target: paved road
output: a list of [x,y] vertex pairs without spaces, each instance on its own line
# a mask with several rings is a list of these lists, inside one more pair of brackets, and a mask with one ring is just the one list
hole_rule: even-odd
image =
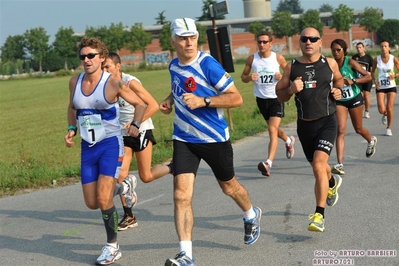
[[[224,266],[247,265],[309,265],[326,262],[336,266],[344,258],[341,265],[399,265],[399,209],[398,205],[399,140],[399,97],[395,99],[395,122],[392,129],[394,137],[384,136],[385,130],[375,105],[371,108],[371,119],[364,119],[364,124],[378,139],[377,152],[370,160],[365,157],[366,143],[349,124],[346,140],[345,167],[346,172],[339,194],[339,203],[326,209],[326,229],[324,233],[307,232],[308,215],[314,211],[315,203],[313,191],[314,179],[300,146],[296,146],[296,157],[290,160],[286,159],[283,144],[280,140],[278,152],[273,165],[272,176],[267,178],[260,175],[256,167],[258,162],[265,159],[267,135],[263,134],[247,138],[234,144],[236,171],[238,178],[249,191],[254,204],[263,209],[261,237],[253,246],[244,246],[242,213],[232,200],[222,194],[208,167],[202,164],[195,187],[194,208],[195,213],[194,254],[198,265],[220,265]],[[0,265],[92,265],[105,242],[105,233],[99,211],[91,211],[84,206],[80,184],[38,191],[17,196],[0,199]],[[173,220],[172,177],[168,176],[149,184],[139,183],[137,190],[140,199],[134,210],[140,225],[118,235],[124,257],[114,265],[162,265],[167,257],[173,256],[179,251]],[[384,257],[371,257],[366,254],[373,250],[392,250]],[[295,134],[295,123],[285,128],[289,134]],[[334,260],[328,260],[339,250],[342,256]],[[335,151],[331,155],[330,164],[336,163]],[[117,200],[118,211],[122,214],[121,206]],[[372,102],[375,103],[375,96],[373,92]]]

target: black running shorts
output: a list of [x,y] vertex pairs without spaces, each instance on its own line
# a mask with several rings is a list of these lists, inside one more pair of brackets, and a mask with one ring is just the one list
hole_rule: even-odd
[[230,181],[235,175],[233,163],[233,149],[230,141],[218,143],[190,143],[174,140],[173,143],[173,150],[174,176],[187,173],[192,173],[196,176],[201,159],[202,159],[209,165],[217,179],[221,181]]
[[129,136],[124,136],[123,138],[124,142],[124,146],[127,147],[131,148],[134,152],[139,152],[143,150],[147,147],[149,141],[151,141],[154,146],[156,143],[155,139],[153,135],[152,130],[146,130],[141,132],[140,132],[139,136],[135,137]]
[[334,114],[312,121],[306,121],[299,119],[297,121],[297,133],[299,138],[305,155],[308,161],[311,162],[313,161],[314,152],[317,150],[321,150],[330,155],[333,149],[337,133],[337,121],[335,113]]
[[257,97],[256,99],[257,105],[259,109],[260,112],[266,121],[267,121],[272,117],[280,117],[280,118],[284,117],[284,103],[279,102],[277,99],[265,99]]

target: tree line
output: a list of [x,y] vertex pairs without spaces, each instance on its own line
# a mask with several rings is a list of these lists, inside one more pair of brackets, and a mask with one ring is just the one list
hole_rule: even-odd
[[[324,26],[319,17],[321,12],[331,12],[333,22],[330,28],[335,28],[337,32],[348,32],[351,24],[358,23],[369,32],[377,32],[380,38],[388,40],[394,45],[399,43],[399,20],[393,19],[383,20],[377,9],[366,7],[360,16],[359,21],[355,21],[354,10],[341,3],[335,10],[330,4],[322,4],[318,10],[309,8],[305,13],[298,0],[281,0],[273,14],[270,27],[265,26],[262,22],[256,21],[250,24],[249,31],[255,35],[261,31],[267,30],[272,31],[275,38],[286,38],[288,48],[288,38],[300,32],[303,28],[311,26],[318,29],[321,35]],[[55,35],[55,40],[50,46],[48,42],[50,37],[42,27],[27,30],[23,35],[8,36],[1,50],[0,74],[5,75],[36,71],[56,71],[62,69],[68,70],[78,67],[81,63],[77,56],[77,50],[76,45],[83,36],[77,36],[71,26],[67,28],[61,27]],[[147,62],[145,50],[148,44],[152,42],[152,35],[145,31],[141,23],[137,23],[130,27],[126,26],[121,23],[116,24],[112,23],[109,27],[105,26],[95,27],[87,27],[84,34],[85,36],[101,38],[110,51],[117,52],[123,48],[129,50],[133,53],[137,51],[142,51],[143,57],[143,63]],[[160,46],[163,51],[170,51],[172,55],[174,51],[170,43],[170,21],[166,20],[165,11],[161,11],[155,19],[157,25],[163,25],[159,36]],[[209,12],[209,6],[218,2],[211,0],[203,0],[202,15],[196,19],[202,21],[211,20]],[[207,40],[206,27],[197,23],[197,27],[200,34],[199,45],[205,44]],[[291,14],[300,14],[299,19],[294,19]],[[223,19],[226,17],[222,16],[215,19]]]

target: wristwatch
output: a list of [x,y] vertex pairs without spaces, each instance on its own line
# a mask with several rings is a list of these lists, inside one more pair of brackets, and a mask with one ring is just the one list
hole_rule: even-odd
[[210,105],[211,101],[210,97],[204,97],[205,106],[208,107]]
[[357,82],[355,78],[352,79],[352,80],[354,84],[357,84]]
[[141,124],[139,124],[141,123],[137,121],[133,121],[130,126],[134,126],[139,129]]

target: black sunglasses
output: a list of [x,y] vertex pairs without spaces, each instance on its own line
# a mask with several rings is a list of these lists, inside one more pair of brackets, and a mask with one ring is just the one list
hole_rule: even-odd
[[313,43],[317,42],[320,38],[321,37],[311,36],[302,36],[301,35],[300,40],[302,43],[306,43],[309,39],[311,43]]
[[263,44],[261,43],[266,44],[271,41],[265,40],[258,40],[257,43],[259,44]]
[[331,49],[333,53],[334,52],[341,52],[342,50],[342,48],[337,48],[335,49]]
[[88,59],[93,59],[95,56],[99,54],[100,53],[90,53],[86,55],[82,54],[84,55],[79,55],[79,59],[81,60],[85,60],[86,56]]

